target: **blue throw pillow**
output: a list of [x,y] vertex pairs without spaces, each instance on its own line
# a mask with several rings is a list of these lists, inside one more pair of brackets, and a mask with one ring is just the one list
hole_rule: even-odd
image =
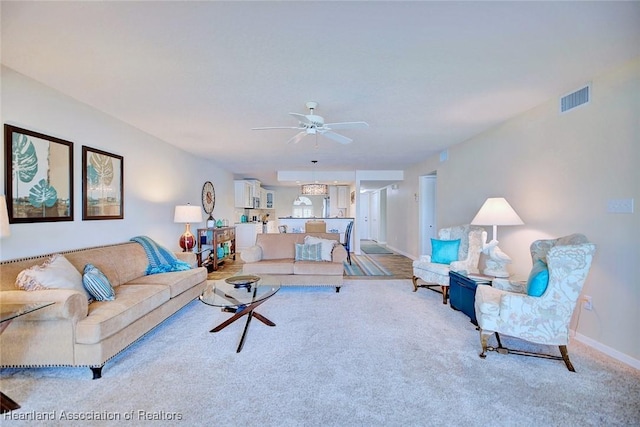
[[533,265],[532,269],[529,276],[527,284],[527,295],[532,296],[539,297],[543,295],[547,288],[549,280],[549,274],[547,265],[541,260],[537,260]]
[[85,288],[96,301],[111,301],[115,299],[115,293],[113,288],[107,277],[96,267],[91,264],[86,264],[83,273],[82,281]]
[[314,244],[295,244],[295,261],[322,261],[322,243],[318,243]]
[[454,261],[458,261],[458,254],[460,243],[460,239],[452,240],[440,240],[431,238],[431,242],[432,248],[432,253],[431,262],[435,263],[448,264]]

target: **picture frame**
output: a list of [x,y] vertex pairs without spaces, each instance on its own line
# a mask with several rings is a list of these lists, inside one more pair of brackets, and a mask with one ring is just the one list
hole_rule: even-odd
[[5,190],[8,211],[9,223],[33,223],[40,222],[73,221],[74,217],[73,154],[73,142],[68,141],[11,125],[5,124]]
[[124,218],[124,161],[122,156],[82,145],[82,220],[108,220]]

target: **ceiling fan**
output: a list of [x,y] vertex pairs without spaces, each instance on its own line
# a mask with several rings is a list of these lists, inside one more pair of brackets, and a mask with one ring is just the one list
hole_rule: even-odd
[[268,127],[264,127],[252,128],[252,130],[290,129],[301,131],[291,138],[288,142],[298,143],[305,135],[318,135],[318,134],[343,144],[352,143],[352,139],[334,132],[333,130],[366,128],[370,125],[363,121],[353,122],[325,123],[323,117],[313,114],[319,103],[310,101],[305,104],[310,111],[307,115],[296,113],[288,113],[299,121],[298,126]]

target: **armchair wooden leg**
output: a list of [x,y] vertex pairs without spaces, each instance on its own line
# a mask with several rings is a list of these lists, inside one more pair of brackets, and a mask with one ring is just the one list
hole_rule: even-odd
[[443,304],[447,304],[449,287],[447,286],[441,286],[442,293],[443,297]]
[[575,370],[569,358],[567,349],[566,345],[560,345],[559,348],[562,358],[566,365],[567,369],[571,372],[575,372]]
[[412,279],[413,284],[414,288],[414,292],[416,292],[418,290],[418,286],[417,284],[418,278],[417,276],[413,276]]
[[481,343],[482,351],[479,355],[482,359],[486,358],[486,352],[488,349],[488,340],[492,334],[490,333],[483,332],[481,328],[480,330],[480,339]]

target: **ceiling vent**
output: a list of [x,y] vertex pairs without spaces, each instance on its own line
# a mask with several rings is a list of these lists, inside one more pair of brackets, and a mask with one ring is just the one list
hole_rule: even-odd
[[589,84],[573,92],[561,97],[560,102],[560,113],[564,113],[576,108],[580,106],[588,104],[590,101],[590,84]]

